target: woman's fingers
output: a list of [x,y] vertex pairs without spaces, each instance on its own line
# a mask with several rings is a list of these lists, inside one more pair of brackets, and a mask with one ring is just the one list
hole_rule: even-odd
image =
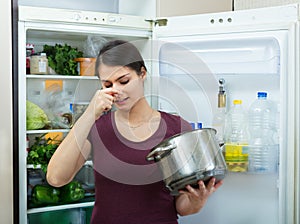
[[215,178],[211,178],[206,187],[206,189],[210,192],[214,192],[215,190],[215,186],[214,188],[216,179]]

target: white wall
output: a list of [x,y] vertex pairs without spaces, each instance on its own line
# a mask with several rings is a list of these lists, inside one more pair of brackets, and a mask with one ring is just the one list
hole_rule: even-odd
[[1,105],[0,126],[0,178],[1,182],[0,191],[1,198],[0,203],[0,211],[1,223],[6,223],[8,224],[13,223],[13,171],[12,163],[13,164],[12,156],[13,152],[12,141],[12,75],[12,57],[11,22],[11,0],[5,0],[1,1],[0,14],[0,28],[2,35],[0,43],[1,54],[0,55],[1,66],[0,81],[0,87],[1,91],[0,98]]
[[138,0],[119,0],[119,13],[122,14],[136,15],[151,18],[155,18],[156,16],[156,1],[158,0],[142,0],[144,1]]
[[87,10],[92,11],[107,12],[118,13],[119,1],[120,0],[86,0],[82,1],[66,0],[40,0],[42,1],[36,0],[18,0],[18,4],[21,5],[35,6],[44,7],[60,8],[71,9]]
[[70,9],[89,10],[91,11],[108,12],[135,15],[147,17],[152,18],[156,17],[156,0],[142,0],[144,1],[136,0],[87,0],[83,1],[65,0],[58,1],[48,0],[44,0],[40,1],[36,0],[18,0],[19,5],[24,5],[44,7],[65,8]]
[[183,15],[199,14],[204,13],[209,13],[227,11],[232,11],[232,0],[156,0],[157,2],[157,16],[160,17],[176,16]]

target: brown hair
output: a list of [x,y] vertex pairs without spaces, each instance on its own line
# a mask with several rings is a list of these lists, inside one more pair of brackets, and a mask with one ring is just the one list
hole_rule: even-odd
[[97,58],[96,65],[96,74],[99,78],[100,76],[98,68],[103,64],[110,66],[125,66],[130,68],[136,71],[138,75],[141,73],[142,66],[143,67],[147,70],[143,59],[140,53],[136,47],[131,43],[121,40],[112,40],[114,41],[107,42],[101,49]]

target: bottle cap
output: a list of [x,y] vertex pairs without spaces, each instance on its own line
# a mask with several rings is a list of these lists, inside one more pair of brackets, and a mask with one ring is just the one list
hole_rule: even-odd
[[262,98],[260,97],[266,98],[267,97],[267,93],[265,92],[258,92],[257,95],[258,98]]
[[242,104],[242,100],[233,100],[233,104],[235,105],[238,104]]
[[202,123],[201,122],[197,122],[197,127],[198,129],[202,129]]
[[191,124],[193,131],[195,128],[195,123],[194,122],[190,122],[190,126]]

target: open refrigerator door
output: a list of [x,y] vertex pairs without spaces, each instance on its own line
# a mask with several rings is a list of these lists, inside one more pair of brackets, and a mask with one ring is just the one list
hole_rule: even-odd
[[222,187],[208,200],[207,204],[200,213],[190,216],[180,217],[179,223],[199,223],[199,219],[204,223],[220,224],[247,223],[296,223],[297,210],[294,209],[296,186],[295,176],[298,172],[295,168],[299,162],[296,158],[299,150],[295,136],[297,132],[296,122],[299,117],[296,85],[299,74],[299,68],[296,62],[299,53],[298,30],[298,4],[272,8],[181,17],[175,17],[168,19],[166,26],[155,26],[155,36],[158,61],[157,70],[155,74],[159,74],[157,105],[159,109],[178,114],[192,123],[202,123],[202,127],[211,127],[213,118],[217,108],[218,80],[225,80],[227,99],[227,111],[231,108],[233,99],[242,99],[244,108],[248,110],[249,106],[255,99],[258,91],[266,91],[271,100],[275,102],[278,108],[277,131],[278,136],[276,140],[279,147],[278,162],[278,170],[272,173],[262,174],[247,172],[229,172]]

